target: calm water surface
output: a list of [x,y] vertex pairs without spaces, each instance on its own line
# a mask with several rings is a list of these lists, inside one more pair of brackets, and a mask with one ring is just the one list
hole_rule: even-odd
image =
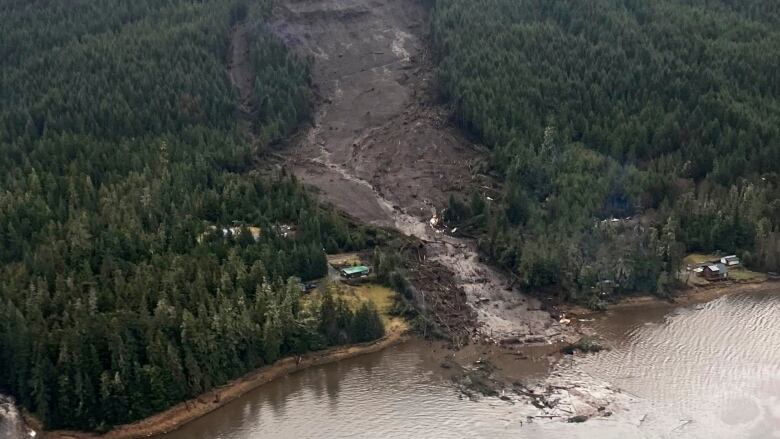
[[[732,295],[706,304],[677,308],[665,306],[638,310],[616,310],[587,323],[609,339],[614,347],[608,351],[578,359],[570,366],[572,377],[586,376],[611,383],[634,397],[632,403],[614,417],[577,424],[538,421],[528,424],[529,407],[489,398],[476,402],[460,399],[439,365],[441,354],[433,351],[436,345],[415,341],[383,352],[304,371],[262,387],[235,402],[169,435],[164,439],[357,438],[463,438],[468,437],[513,438],[780,438],[780,292],[773,294]],[[544,365],[531,369],[529,379],[544,380]]]

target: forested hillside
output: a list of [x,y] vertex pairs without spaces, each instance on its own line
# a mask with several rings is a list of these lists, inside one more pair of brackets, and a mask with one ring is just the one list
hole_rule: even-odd
[[[264,70],[257,70],[255,131],[263,143],[279,139],[309,116],[308,64],[289,53],[261,24],[269,6],[261,1],[248,7],[215,0],[76,0],[67,2],[0,0],[0,255],[0,391],[8,392],[51,428],[101,429],[147,416],[284,355],[381,336],[381,329],[366,324],[375,311],[354,312],[326,297],[324,305],[299,306],[297,277],[308,280],[326,273],[324,251],[361,249],[372,236],[350,227],[337,216],[319,208],[290,176],[264,178],[251,171],[256,155],[238,121],[237,95],[226,74],[232,25],[245,18],[253,33],[249,56],[262,61]],[[293,225],[297,232],[290,238],[276,232],[280,224]],[[222,228],[243,226],[234,236],[223,236]],[[258,227],[261,233],[255,238],[247,227]]]
[[499,263],[518,274],[530,288],[561,286],[570,297],[593,300],[604,281],[617,282],[619,291],[648,290],[666,293],[686,251],[737,252],[752,266],[766,270],[780,269],[780,84],[780,14],[774,0],[591,0],[436,0],[433,16],[433,38],[440,91],[450,104],[458,124],[479,136],[493,151],[490,168],[504,183],[503,198],[488,207],[477,195],[469,205],[452,199],[449,220],[472,223],[485,231],[482,247]]

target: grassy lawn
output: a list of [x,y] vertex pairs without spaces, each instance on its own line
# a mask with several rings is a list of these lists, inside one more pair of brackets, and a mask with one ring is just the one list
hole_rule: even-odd
[[720,258],[718,256],[710,254],[700,254],[694,253],[690,254],[683,259],[683,264],[687,265],[688,264],[694,265],[703,263],[711,261],[719,260]]
[[[741,266],[729,267],[729,279],[737,281],[762,281],[767,279],[766,274],[751,271]],[[685,257],[683,261],[683,265],[695,265],[720,259],[718,256],[710,254],[701,254],[693,253]],[[700,286],[710,284],[706,279],[696,277],[692,272],[688,282],[689,285]]]
[[335,267],[360,265],[364,263],[358,253],[342,253],[344,254],[327,255],[327,259],[329,264]]
[[763,281],[767,279],[766,274],[751,271],[744,268],[740,267],[738,268],[731,268],[729,271],[729,276],[732,280],[745,281]]
[[[386,287],[374,284],[366,284],[358,286],[351,286],[343,284],[336,284],[335,296],[345,300],[351,309],[355,310],[364,302],[373,302],[381,316],[387,332],[402,331],[408,328],[407,324],[402,318],[390,315],[389,313],[393,307],[397,294],[396,292]],[[308,300],[319,299],[320,291],[317,290],[305,296],[303,300]]]
[[368,301],[373,302],[382,317],[385,327],[388,332],[407,329],[406,322],[401,318],[389,314],[395,302],[397,294],[395,291],[383,286],[372,284],[366,284],[357,287],[345,286],[341,297],[345,298],[349,303],[353,304],[353,309],[358,307],[363,302]]

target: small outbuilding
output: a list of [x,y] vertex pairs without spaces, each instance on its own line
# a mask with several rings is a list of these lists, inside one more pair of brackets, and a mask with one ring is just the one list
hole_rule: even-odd
[[718,264],[712,264],[705,266],[702,272],[702,276],[706,279],[710,281],[717,281],[724,280],[728,278],[728,269],[725,264],[720,263]]
[[721,257],[720,262],[728,267],[741,265],[740,264],[741,262],[739,258],[735,255],[731,255],[729,256]]
[[347,279],[352,279],[357,278],[364,277],[368,276],[371,272],[370,267],[363,265],[353,266],[343,268],[339,271],[343,277]]

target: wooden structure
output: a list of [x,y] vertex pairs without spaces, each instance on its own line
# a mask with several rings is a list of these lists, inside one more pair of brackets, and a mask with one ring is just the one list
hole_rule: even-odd
[[711,264],[704,266],[701,275],[706,279],[710,281],[717,281],[724,280],[728,278],[728,268],[723,264]]

